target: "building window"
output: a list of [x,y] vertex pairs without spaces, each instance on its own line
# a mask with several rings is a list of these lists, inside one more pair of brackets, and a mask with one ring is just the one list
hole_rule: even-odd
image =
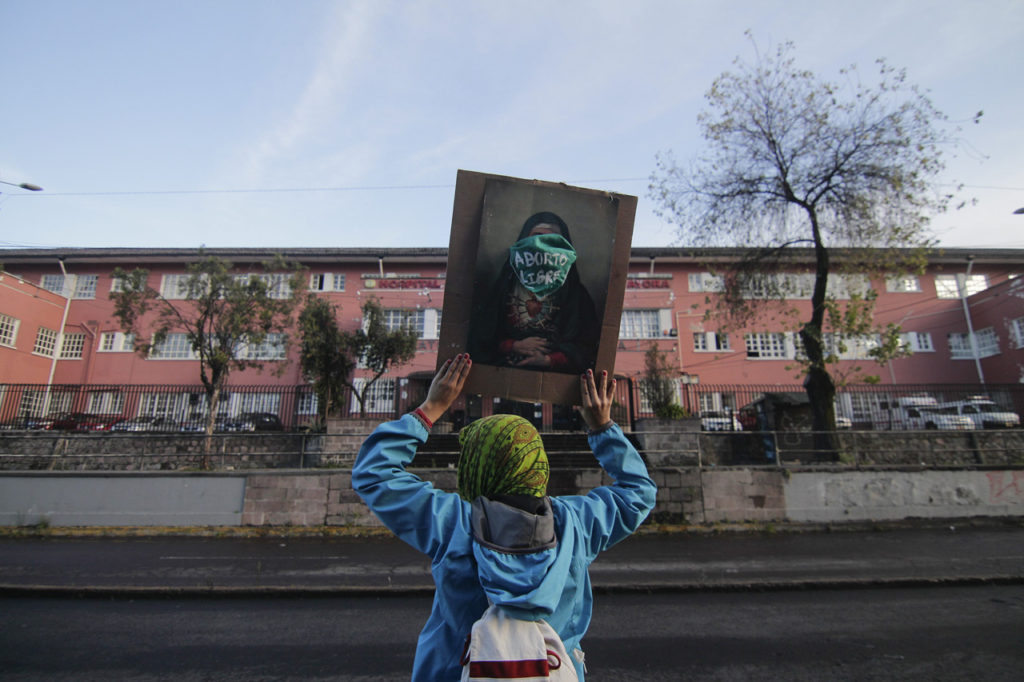
[[98,352],[134,352],[134,335],[117,332],[103,332],[100,336],[100,341],[98,347]]
[[419,338],[424,338],[425,320],[425,310],[395,309],[383,309],[385,328],[390,332],[398,331],[403,329],[415,332]]
[[[390,413],[394,410],[395,392],[395,379],[382,377],[372,385],[364,397],[366,413]],[[359,413],[360,409],[359,401],[353,393],[349,409],[351,413]],[[354,382],[357,390],[362,391],[367,381],[365,378],[356,378]]]
[[690,292],[700,293],[705,292],[709,293],[716,292],[721,292],[724,288],[724,281],[722,276],[709,273],[690,273],[688,276],[688,286]]
[[[843,300],[850,299],[852,295],[864,296],[871,290],[870,280],[867,276],[860,274],[849,274],[845,275],[829,275],[827,288],[835,298]],[[813,292],[813,275],[808,292],[808,298]]]
[[93,391],[88,393],[87,407],[87,411],[92,414],[119,414],[122,412],[124,403],[124,394],[119,391]]
[[927,332],[908,332],[901,334],[901,343],[915,353],[922,352],[934,352],[935,348],[932,339],[931,334]]
[[[75,284],[75,289],[71,298],[80,299],[94,299],[98,280],[98,275],[69,275],[73,280]],[[41,280],[41,287],[59,295],[65,295],[65,276],[62,274],[49,274],[43,276]]]
[[343,273],[317,273],[310,276],[310,290],[317,291],[345,291],[346,281],[346,275]]
[[620,325],[620,337],[630,339],[661,338],[661,315],[659,309],[630,309],[623,310]]
[[1024,348],[1024,316],[1010,321],[1010,327],[1013,340],[1016,348]]
[[[992,327],[976,331],[974,336],[977,349],[977,357],[982,358],[1000,354],[997,334]],[[952,359],[973,359],[974,355],[972,351],[969,334],[963,333],[952,333],[948,335],[948,340]]]
[[154,345],[151,351],[150,358],[160,360],[187,359],[189,360],[198,359],[198,356],[193,349],[187,334],[183,333],[170,333],[159,343]]
[[914,293],[922,291],[919,279],[916,275],[900,275],[887,277],[886,282],[886,288],[887,292],[898,293]]
[[296,414],[301,415],[318,415],[318,395],[312,391],[303,391],[297,395]]
[[11,347],[15,347],[16,343],[17,333],[20,321],[13,317],[4,314],[0,314],[0,345]]
[[945,299],[951,299],[960,298],[960,282],[964,283],[966,296],[970,296],[988,288],[988,277],[983,274],[975,274],[966,279],[964,275],[954,274],[935,275],[936,298]]
[[880,336],[868,334],[844,336],[832,333],[826,333],[823,338],[825,350],[842,360],[862,360],[871,358],[870,351],[879,346],[881,341]]
[[34,353],[50,357],[54,355],[58,335],[56,331],[42,327],[40,327],[37,336],[33,350]]
[[168,300],[179,299],[185,299],[187,296],[189,281],[193,275],[183,274],[166,274],[162,276],[160,294],[163,298]]
[[729,336],[725,333],[707,332],[696,332],[693,334],[694,342],[694,350],[699,352],[726,351],[730,350]]
[[280,333],[268,333],[262,342],[258,344],[245,344],[239,354],[240,358],[251,360],[283,360],[286,356],[286,349],[285,336]]
[[280,409],[281,395],[277,393],[245,393],[239,395],[237,402],[237,408],[239,413],[244,413],[257,412],[278,414]]
[[761,332],[745,334],[746,353],[748,358],[765,359],[783,359],[790,358],[794,355],[787,349],[786,334],[781,332]]
[[84,333],[65,333],[62,340],[60,358],[63,359],[80,359],[83,354],[85,335]]

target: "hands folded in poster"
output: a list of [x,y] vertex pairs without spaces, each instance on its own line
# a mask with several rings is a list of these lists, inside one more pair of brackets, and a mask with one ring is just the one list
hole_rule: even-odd
[[548,340],[541,337],[533,336],[518,340],[512,342],[512,351],[523,358],[515,363],[516,366],[537,366],[546,367],[551,365],[551,361],[550,357],[551,349]]

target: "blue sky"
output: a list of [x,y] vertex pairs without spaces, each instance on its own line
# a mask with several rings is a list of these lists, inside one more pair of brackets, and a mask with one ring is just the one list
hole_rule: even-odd
[[852,62],[868,73],[877,56],[903,68],[954,121],[985,110],[982,125],[964,127],[965,148],[950,162],[944,181],[964,183],[976,206],[936,218],[935,235],[948,246],[1024,247],[1024,217],[1011,214],[1024,204],[1024,40],[1024,4],[1020,0],[746,1],[661,1],[309,0],[0,0],[0,180],[40,184],[46,191],[33,194],[0,184],[0,247],[280,247],[447,246],[456,172],[459,168],[555,181],[639,196],[634,245],[663,246],[679,242],[674,227],[656,215],[646,189],[659,150],[685,160],[701,149],[696,117],[709,84],[737,56],[752,58],[748,27],[762,46],[793,39],[800,63],[828,78]]

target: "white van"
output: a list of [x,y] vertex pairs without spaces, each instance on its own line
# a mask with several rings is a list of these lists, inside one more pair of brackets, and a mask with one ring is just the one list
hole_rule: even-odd
[[956,408],[939,404],[935,398],[930,396],[908,396],[880,402],[877,410],[872,411],[873,428],[877,430],[921,430],[928,429],[951,430],[972,430],[976,428],[974,422],[970,418],[960,415]]
[[1020,424],[1020,417],[1015,413],[1006,411],[986,396],[970,396],[966,400],[943,403],[942,407],[951,407],[958,414],[969,418],[977,429],[1010,428],[1018,428]]

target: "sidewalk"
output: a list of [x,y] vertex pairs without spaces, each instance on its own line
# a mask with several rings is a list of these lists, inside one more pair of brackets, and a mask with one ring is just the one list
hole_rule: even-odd
[[[602,555],[590,568],[595,591],[754,590],[921,584],[1024,583],[1024,526],[1020,522],[982,525],[957,522],[951,526],[863,530],[782,532],[682,532],[636,535]],[[223,594],[379,594],[429,592],[433,587],[426,558],[390,536],[201,537],[114,535],[99,537],[72,534],[49,537],[0,536],[0,593]]]

